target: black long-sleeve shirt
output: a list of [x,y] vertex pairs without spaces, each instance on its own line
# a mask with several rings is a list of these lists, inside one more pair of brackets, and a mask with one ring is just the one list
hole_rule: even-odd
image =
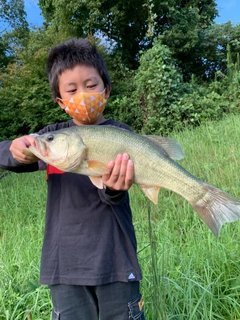
[[[87,176],[72,173],[62,172],[53,167],[48,165],[47,170],[47,177],[48,195],[47,200],[45,230],[42,251],[40,278],[40,283],[51,285],[58,284],[81,285],[99,285],[117,281],[133,281],[141,279],[141,273],[136,254],[136,239],[133,225],[128,193],[124,191],[118,192],[113,192],[108,189],[99,189],[95,187]],[[17,172],[29,172],[39,170],[38,163],[26,165],[21,164],[13,158],[9,150],[11,141],[1,141],[0,146],[0,168]],[[75,122],[71,121],[47,126],[37,133],[40,134],[73,126]],[[113,125],[129,129],[125,124],[111,120],[106,120],[102,125]]]

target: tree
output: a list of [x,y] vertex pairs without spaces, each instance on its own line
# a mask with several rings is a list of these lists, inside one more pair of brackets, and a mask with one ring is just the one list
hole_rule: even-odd
[[4,72],[0,73],[0,99],[1,103],[0,124],[0,139],[5,139],[14,138],[17,136],[34,132],[48,124],[69,119],[60,109],[57,104],[53,102],[46,73],[46,60],[49,48],[55,44],[59,39],[57,35],[41,29],[30,32],[28,38],[25,39],[24,47],[19,46],[16,50],[16,61],[8,65]]
[[205,66],[205,70],[207,70],[203,76],[208,79],[214,79],[216,72],[220,72],[226,75],[229,67],[227,59],[228,52],[231,51],[231,61],[233,64],[237,62],[237,57],[239,53],[240,49],[240,25],[232,25],[230,21],[224,24],[214,24],[210,27],[205,30],[201,35],[201,42],[198,44],[201,49],[202,55],[204,59]]
[[104,42],[109,45],[112,52],[116,51],[121,53],[122,61],[131,69],[138,68],[139,51],[149,49],[152,45],[152,40],[149,36],[149,25],[152,30],[152,38],[157,36],[162,35],[164,43],[168,45],[173,53],[180,60],[179,65],[186,58],[192,56],[199,42],[198,40],[200,31],[212,24],[217,14],[216,3],[214,0],[204,0],[200,1],[194,0],[170,0],[166,1],[150,0],[101,0],[81,0],[77,1],[71,0],[40,0],[39,3],[46,21],[53,28],[66,30],[67,36],[87,36],[92,35],[101,37]]
[[175,102],[180,100],[184,94],[191,90],[190,86],[183,83],[181,74],[174,64],[169,48],[161,43],[158,39],[155,39],[152,48],[145,51],[140,58],[140,65],[135,76],[135,90],[132,96],[136,96],[138,108],[138,116],[142,121],[142,131],[147,134],[167,132],[167,130],[171,131],[177,123],[181,122],[183,111],[175,106]]
[[[194,0],[189,1],[181,1],[181,5],[177,6],[171,6],[168,10],[168,14],[163,18],[161,23],[164,27],[161,34],[162,43],[168,46],[172,53],[174,59],[176,59],[178,67],[181,68],[184,79],[189,81],[193,73],[201,78],[204,77],[207,70],[206,60],[207,58],[204,49],[204,44],[202,47],[203,36],[206,30],[212,26],[215,18],[218,14],[215,1],[207,0],[202,1]],[[165,1],[165,5],[167,5],[167,1]]]
[[[24,0],[0,0],[0,70],[4,70],[5,67],[10,63],[14,61],[15,57],[13,49],[13,39],[17,37],[19,39],[23,39],[28,31],[28,24],[26,20],[26,13],[24,10]],[[8,33],[11,33],[10,39],[8,36]],[[13,34],[13,29],[14,31],[14,37]]]
[[26,13],[24,9],[24,0],[0,0],[0,34],[2,34],[8,30],[8,29],[27,28],[28,24],[26,20]]
[[8,63],[13,61],[15,59],[9,53],[9,49],[8,42],[2,37],[0,37],[0,70],[4,70]]

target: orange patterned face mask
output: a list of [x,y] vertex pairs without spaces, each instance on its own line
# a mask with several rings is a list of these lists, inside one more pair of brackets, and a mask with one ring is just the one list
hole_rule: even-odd
[[86,92],[80,93],[74,96],[70,99],[59,99],[64,103],[65,107],[65,112],[69,114],[71,117],[84,124],[89,124],[95,122],[102,114],[104,110],[104,108],[106,104],[105,94],[105,90],[100,93],[90,93]]

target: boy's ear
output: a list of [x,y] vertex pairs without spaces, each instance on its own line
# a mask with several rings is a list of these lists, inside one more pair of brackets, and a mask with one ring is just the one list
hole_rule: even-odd
[[110,96],[110,93],[112,88],[111,87],[107,87],[105,91],[105,97],[107,100]]
[[63,102],[62,102],[60,98],[56,98],[56,101],[61,108],[63,109],[67,108],[66,107]]

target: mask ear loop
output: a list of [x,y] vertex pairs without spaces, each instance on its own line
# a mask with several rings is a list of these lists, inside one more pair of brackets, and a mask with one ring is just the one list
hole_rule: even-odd
[[63,110],[66,110],[67,107],[64,103],[63,99],[62,99],[58,97],[57,96],[56,101]]

